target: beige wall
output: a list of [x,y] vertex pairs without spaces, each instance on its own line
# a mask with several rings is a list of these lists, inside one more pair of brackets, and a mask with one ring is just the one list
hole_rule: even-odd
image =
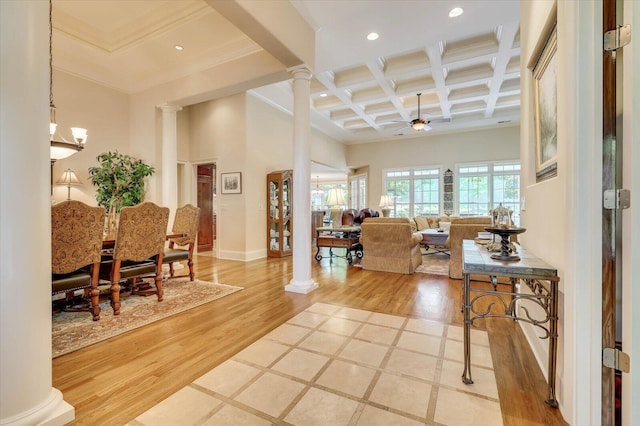
[[71,198],[82,201],[91,205],[96,205],[95,191],[88,178],[88,168],[97,165],[96,156],[107,151],[118,151],[122,153],[129,153],[129,96],[120,92],[62,72],[54,70],[53,77],[54,99],[57,111],[56,118],[58,125],[56,140],[72,140],[70,127],[83,127],[88,129],[88,138],[84,150],[65,159],[57,161],[53,169],[53,195],[55,201],[67,200],[67,187],[54,184],[66,168],[73,169],[83,184],[71,187]]
[[509,126],[504,128],[457,133],[443,134],[434,134],[406,140],[400,139],[374,143],[351,145],[347,147],[347,163],[351,168],[369,167],[369,175],[368,206],[376,210],[382,193],[383,177],[383,170],[397,167],[440,166],[443,171],[450,169],[454,171],[456,164],[482,161],[513,160],[519,158],[519,126]]

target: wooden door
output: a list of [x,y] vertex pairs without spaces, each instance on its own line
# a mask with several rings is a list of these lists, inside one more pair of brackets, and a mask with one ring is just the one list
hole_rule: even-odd
[[197,241],[198,245],[198,251],[208,251],[212,250],[215,237],[215,218],[213,206],[213,199],[215,192],[215,164],[207,164],[205,165],[198,165],[197,170],[197,189],[198,205],[200,208],[200,217],[198,235]]
[[[602,348],[615,348],[622,343],[617,338],[622,330],[616,330],[621,324],[616,324],[617,292],[621,290],[621,258],[622,214],[620,209],[610,209],[603,207],[602,214]],[[621,60],[622,56],[621,51],[612,50],[603,52],[603,178],[602,187],[603,191],[622,188],[622,132],[618,132],[622,122],[622,111],[618,111],[618,96],[621,96],[621,84],[617,85],[618,67],[622,68]],[[602,391],[601,424],[606,426],[620,424],[620,410],[616,410],[616,370],[602,365]],[[618,0],[603,0],[603,33],[616,29],[618,23],[617,10]],[[621,392],[621,384],[617,387]]]

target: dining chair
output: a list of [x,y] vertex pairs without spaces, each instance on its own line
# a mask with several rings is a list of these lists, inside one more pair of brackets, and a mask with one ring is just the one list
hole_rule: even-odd
[[[52,295],[65,293],[65,311],[90,311],[94,321],[100,320],[99,293],[98,287],[103,233],[105,221],[105,207],[93,207],[76,200],[68,200],[51,206],[52,290]],[[86,306],[72,306],[76,290],[84,290],[84,295],[89,301]]]
[[[102,260],[100,271],[100,277],[109,280],[111,284],[111,305],[115,315],[119,315],[121,306],[120,299],[121,281],[128,280],[132,287],[132,294],[148,295],[156,293],[158,301],[162,301],[163,295],[161,270],[169,212],[168,208],[159,206],[151,202],[147,202],[134,206],[121,208],[118,223],[118,228],[112,258]],[[151,287],[149,283],[141,282],[138,278],[153,276],[155,284],[155,289]]]
[[176,210],[172,231],[173,235],[183,235],[178,237],[167,236],[169,243],[169,247],[164,250],[163,263],[169,264],[170,276],[174,278],[174,268],[173,263],[186,260],[189,270],[190,281],[194,281],[193,260],[193,253],[198,231],[199,220],[200,216],[200,208],[194,206],[190,204],[186,204]]

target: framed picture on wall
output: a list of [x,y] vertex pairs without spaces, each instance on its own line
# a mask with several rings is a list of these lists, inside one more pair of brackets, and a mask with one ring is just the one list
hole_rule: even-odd
[[230,173],[221,173],[221,194],[242,194],[242,187],[241,172],[232,172]]
[[556,26],[554,25],[544,44],[537,61],[532,70],[533,77],[534,111],[536,169],[536,181],[539,182],[557,176],[557,153],[558,149],[557,128],[557,92],[556,53],[557,47]]

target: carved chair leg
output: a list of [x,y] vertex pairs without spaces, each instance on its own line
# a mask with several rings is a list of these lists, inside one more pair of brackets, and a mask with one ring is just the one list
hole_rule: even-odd
[[114,313],[114,315],[118,315],[120,314],[120,310],[121,304],[119,299],[120,297],[120,291],[121,287],[117,281],[111,283],[111,288],[110,286],[111,294],[111,305],[113,309]]
[[158,302],[162,301],[164,292],[162,285],[162,275],[163,274],[159,273],[155,275],[155,282]]
[[189,271],[190,281],[194,281],[194,275],[193,266],[193,262],[191,258],[189,258],[188,261],[188,265]]
[[174,270],[174,266],[172,261],[171,263],[169,263],[170,276],[173,277],[175,272]]
[[91,304],[90,311],[92,315],[94,321],[98,321],[100,318],[100,313],[99,300],[100,290],[97,288],[93,288],[89,291],[89,295],[91,300]]

